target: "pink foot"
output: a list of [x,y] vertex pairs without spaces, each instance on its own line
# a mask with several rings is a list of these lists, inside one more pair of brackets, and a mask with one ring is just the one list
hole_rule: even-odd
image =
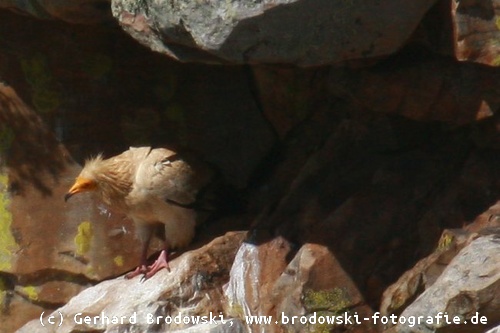
[[139,275],[144,274],[148,271],[148,269],[146,265],[140,265],[133,271],[125,275],[126,280],[127,279],[131,279]]
[[159,256],[155,262],[150,266],[147,267],[147,271],[144,276],[144,280],[148,279],[155,275],[158,271],[164,268],[168,269],[170,272],[170,266],[169,268],[167,252],[164,250],[162,250]]

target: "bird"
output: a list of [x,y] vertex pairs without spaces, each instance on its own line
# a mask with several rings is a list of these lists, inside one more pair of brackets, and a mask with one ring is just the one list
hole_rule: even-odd
[[[129,279],[142,274],[142,279],[148,279],[164,268],[169,269],[169,254],[171,250],[187,246],[192,240],[195,234],[195,226],[213,209],[210,205],[211,197],[209,189],[215,177],[215,172],[209,165],[189,154],[182,155],[166,148],[132,147],[118,155],[105,159],[102,154],[86,160],[83,168],[64,198],[66,202],[74,195],[86,192],[92,192],[113,211],[124,214],[134,222],[137,237],[142,244],[140,262],[137,268],[124,276]],[[164,228],[164,246],[155,262],[151,265],[147,266],[147,255],[150,241],[155,232],[159,223]]]

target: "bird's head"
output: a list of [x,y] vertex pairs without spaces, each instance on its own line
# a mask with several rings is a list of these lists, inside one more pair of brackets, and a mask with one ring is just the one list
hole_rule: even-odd
[[81,176],[77,177],[75,182],[68,192],[64,198],[66,202],[69,198],[78,193],[92,191],[96,189],[97,185],[97,184],[94,180],[85,178]]
[[98,155],[97,157],[87,160],[83,169],[78,177],[76,178],[75,182],[68,192],[64,198],[66,202],[69,198],[78,193],[94,191],[98,188],[98,181],[97,181],[100,170],[103,163],[102,155]]

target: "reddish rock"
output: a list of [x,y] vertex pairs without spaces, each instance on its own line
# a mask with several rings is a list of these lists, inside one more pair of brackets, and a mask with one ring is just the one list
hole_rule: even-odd
[[[330,93],[344,98],[353,104],[353,108],[361,109],[368,112],[391,113],[421,121],[442,121],[462,125],[493,116],[500,103],[500,76],[498,72],[469,64],[460,64],[447,61],[415,50],[410,49],[396,57],[385,60],[370,68],[356,70],[345,68],[330,72]],[[419,57],[423,60],[415,63],[415,57]]]
[[475,62],[496,67],[500,67],[500,44],[496,41],[500,40],[500,2],[497,0],[476,1],[478,0],[462,1],[455,0],[451,1],[452,19],[454,35],[455,53],[458,60]]
[[[276,281],[272,290],[272,299],[274,306],[274,311],[270,312],[279,320],[282,315],[286,318],[291,318],[295,316],[299,318],[304,317],[308,319],[307,324],[287,322],[279,325],[283,332],[299,332],[321,330],[328,330],[332,332],[377,332],[376,326],[368,321],[360,320],[356,323],[356,317],[361,318],[369,317],[373,314],[371,309],[365,303],[361,294],[349,276],[332,253],[324,246],[313,244],[304,244],[282,274]],[[323,322],[318,318],[334,317],[343,319],[343,323],[329,324]]]
[[324,100],[323,97],[326,93],[327,72],[323,69],[312,68],[314,69],[282,68],[270,66],[255,66],[252,68],[254,79],[256,92],[258,93],[260,103],[266,118],[272,125],[280,140],[284,140],[291,130],[296,128],[307,119],[312,116],[327,110],[329,106]]

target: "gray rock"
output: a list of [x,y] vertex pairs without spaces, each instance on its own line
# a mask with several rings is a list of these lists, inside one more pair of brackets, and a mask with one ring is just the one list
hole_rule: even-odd
[[380,56],[393,53],[405,43],[425,13],[435,1],[429,0],[415,2],[394,0],[381,2],[372,0],[368,1],[357,0],[339,1],[324,0],[310,1],[299,0],[237,1],[162,1],[113,0],[112,5],[112,12],[126,31],[143,44],[154,50],[183,61],[194,61],[241,64],[246,63],[283,63],[307,66],[335,63],[346,60]]
[[[410,305],[401,313],[400,318],[417,318],[421,315],[427,322],[423,321],[414,325],[407,323],[400,323],[389,331],[402,333],[417,332],[428,333],[435,332],[484,332],[485,328],[500,321],[500,255],[500,233],[497,229],[495,233],[479,237],[458,253],[434,284],[426,290]],[[482,319],[488,323],[484,325],[476,323]],[[459,320],[460,324],[452,325],[453,320]],[[442,316],[438,322],[437,318],[440,312]],[[427,321],[428,317],[433,320]]]

